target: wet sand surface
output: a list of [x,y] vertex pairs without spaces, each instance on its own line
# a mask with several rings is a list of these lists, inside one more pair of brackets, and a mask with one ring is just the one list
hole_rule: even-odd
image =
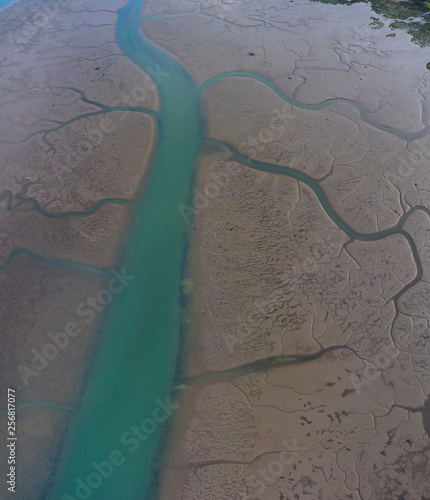
[[[148,0],[141,11],[143,35],[175,56],[194,76],[197,88],[186,97],[193,105],[199,93],[207,129],[190,204],[174,207],[193,240],[182,285],[184,337],[174,394],[180,404],[159,473],[158,498],[193,499],[424,499],[430,497],[429,399],[430,395],[429,309],[430,287],[430,212],[428,64],[430,49],[412,42],[406,29],[395,29],[366,2],[347,6],[297,0],[284,3],[235,0],[228,3],[185,0],[158,2]],[[103,290],[117,263],[157,137],[157,111],[163,111],[154,82],[121,50],[115,37],[116,12],[125,2],[112,0],[107,3],[82,1],[46,10],[43,25],[34,31],[31,14],[42,6],[31,2],[23,12],[20,1],[2,14],[0,105],[2,109],[0,150],[1,214],[0,255],[3,391],[16,386],[20,401],[37,403],[20,410],[20,447],[27,451],[19,463],[20,499],[43,499],[53,483],[72,417],[78,409],[99,345],[104,306],[90,316],[78,312],[79,304]],[[66,347],[49,351],[50,334],[66,331],[73,332]],[[6,435],[6,417],[0,414],[0,436]],[[0,474],[7,473],[6,455],[1,453]],[[53,357],[44,365],[35,352]]]
[[[105,307],[98,302],[92,316],[79,314],[78,308],[105,287],[117,265],[117,259],[133,208],[134,198],[148,165],[155,135],[154,116],[145,110],[156,111],[158,104],[156,88],[148,76],[145,88],[142,72],[122,54],[115,40],[114,26],[121,1],[105,3],[79,1],[68,5],[51,2],[19,2],[1,13],[2,31],[0,46],[2,50],[0,103],[2,110],[0,134],[1,229],[0,240],[1,320],[1,394],[7,394],[7,387],[16,387],[19,412],[18,494],[21,499],[43,499],[54,474],[71,417],[79,406],[83,388],[96,351]],[[3,478],[9,469],[6,453],[1,453],[0,470]],[[59,335],[67,345],[55,346],[50,335]],[[6,417],[0,414],[1,436],[6,436]],[[68,342],[63,337],[70,322]],[[139,81],[141,91],[133,93]],[[35,406],[25,407],[27,402],[35,402]],[[126,110],[131,105],[139,109]]]
[[181,59],[197,79],[208,108],[208,146],[200,167],[194,201],[183,213],[194,233],[193,261],[187,283],[191,304],[188,315],[190,330],[180,385],[184,400],[175,435],[165,461],[160,498],[267,499],[335,498],[344,499],[422,499],[430,496],[428,412],[426,401],[430,391],[428,334],[429,210],[427,63],[430,51],[411,42],[406,32],[389,28],[389,23],[378,15],[385,26],[376,28],[371,24],[375,15],[369,5],[335,6],[301,1],[284,4],[244,2],[190,5],[172,2],[157,9],[150,4],[144,9],[144,33]]

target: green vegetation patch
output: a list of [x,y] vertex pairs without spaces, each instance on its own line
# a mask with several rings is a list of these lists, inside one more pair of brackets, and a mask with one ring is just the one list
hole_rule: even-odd
[[379,29],[383,27],[384,25],[384,24],[380,19],[373,17],[371,17],[372,21],[373,22],[369,23],[369,26],[374,29]]

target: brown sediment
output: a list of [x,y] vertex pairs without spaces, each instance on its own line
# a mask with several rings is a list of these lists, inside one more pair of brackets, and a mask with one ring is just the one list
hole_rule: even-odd
[[221,155],[201,158],[196,172],[195,187],[187,211],[190,215],[188,221],[188,226],[190,237],[190,245],[187,263],[187,278],[192,284],[191,292],[187,298],[187,308],[184,326],[186,330],[186,334],[183,340],[183,357],[180,363],[181,368],[180,373],[181,381],[203,372],[207,369],[203,359],[202,331],[204,327],[204,318],[202,314],[201,291],[204,284],[204,269],[201,257],[201,250],[204,245],[202,226],[203,222],[204,204],[209,200],[204,193],[207,173],[210,164]]
[[169,440],[165,449],[164,449],[159,471],[161,479],[158,493],[160,500],[164,499],[175,498],[182,489],[186,476],[186,468],[187,458],[185,450],[187,439],[187,433],[189,426],[199,394],[203,387],[203,383],[192,387],[176,388],[175,392],[180,403],[180,407],[174,419],[169,436]]
[[[6,395],[8,386],[17,390],[17,408],[28,400],[78,407],[89,371],[93,364],[106,307],[99,307],[92,318],[81,314],[89,298],[94,298],[106,286],[111,270],[115,269],[132,219],[136,196],[143,190],[156,139],[156,121],[143,110],[158,108],[158,96],[154,86],[137,105],[142,111],[114,111],[115,107],[128,106],[123,100],[131,95],[134,88],[145,73],[122,54],[115,42],[115,10],[125,2],[119,0],[110,3],[110,10],[97,2],[83,0],[76,11],[72,5],[41,8],[41,2],[19,2],[1,14],[4,28],[1,43],[7,57],[2,61],[3,81],[1,93],[2,113],[0,154],[3,161],[0,173],[2,224],[0,239],[0,291],[1,393]],[[53,407],[34,407],[18,411],[18,496],[23,499],[42,499],[52,477],[72,413]],[[63,335],[70,322],[80,333],[68,337],[68,344],[55,352],[52,336]],[[0,453],[0,473],[4,478],[8,469],[6,453]],[[32,12],[38,12],[45,24],[34,32]],[[42,363],[42,352],[51,354],[45,365],[35,369],[34,356]],[[0,415],[1,435],[5,436],[6,418]],[[12,43],[16,27],[20,27],[18,44]],[[89,104],[85,99],[97,101]]]
[[[191,284],[191,290],[187,295],[186,306],[183,319],[184,336],[182,340],[181,357],[179,361],[178,384],[174,389],[180,402],[180,408],[174,419],[172,426],[168,443],[163,453],[163,457],[160,469],[160,474],[163,479],[160,484],[159,498],[173,498],[181,488],[185,478],[184,471],[182,466],[186,461],[185,447],[187,436],[186,430],[191,419],[199,392],[204,384],[197,384],[191,387],[181,383],[183,379],[204,369],[200,354],[202,349],[200,331],[203,325],[200,313],[199,292],[201,288],[202,267],[199,255],[202,243],[202,219],[191,198],[190,205],[186,207],[186,212],[191,217],[187,220],[190,243],[184,278]],[[196,177],[195,184],[198,190],[202,187],[205,176],[205,167],[208,163],[208,159],[200,161],[196,169]]]
[[422,412],[423,424],[425,430],[428,436],[430,437],[430,394],[425,402],[423,409],[420,411]]
[[[293,456],[295,469],[283,468],[282,477],[274,477],[259,498],[270,498],[277,493],[292,493],[292,485],[302,489],[301,477],[310,477],[309,487],[325,497],[332,495],[334,486],[326,484],[324,477],[329,473],[337,480],[336,495],[347,498],[352,486],[343,484],[341,478],[347,473],[351,479],[357,456],[365,455],[366,481],[374,474],[367,465],[374,463],[383,470],[383,465],[378,455],[385,452],[384,435],[393,427],[404,425],[405,429],[395,434],[395,449],[401,449],[406,435],[413,444],[412,453],[419,453],[423,429],[416,425],[421,416],[416,415],[408,422],[405,412],[397,409],[386,417],[392,399],[416,401],[421,399],[421,388],[413,389],[400,378],[406,360],[391,342],[388,330],[396,312],[391,304],[383,305],[371,285],[381,268],[384,272],[384,286],[393,293],[414,276],[414,266],[407,246],[401,237],[395,236],[376,242],[351,242],[338,236],[311,191],[301,184],[298,193],[288,191],[295,201],[276,196],[293,181],[270,174],[259,173],[240,166],[240,175],[219,190],[196,215],[202,222],[196,226],[195,245],[199,245],[200,272],[197,304],[195,322],[201,326],[192,332],[198,346],[188,351],[198,358],[187,363],[195,375],[189,379],[198,384],[184,404],[194,405],[178,419],[175,431],[179,435],[166,460],[162,484],[175,484],[174,489],[162,489],[161,498],[196,499],[207,491],[218,491],[216,498],[240,498],[241,494],[255,495],[262,483],[252,483],[252,477],[262,480],[260,471],[268,470],[281,453],[293,453],[297,446],[301,449]],[[332,350],[305,363],[295,363],[241,374],[234,371],[248,359],[248,344],[255,341],[262,330],[283,336],[283,353],[296,353],[297,359],[305,359],[318,348],[302,350],[307,339],[327,348],[346,341],[349,350]],[[224,317],[229,309],[228,297],[237,298],[233,304],[241,303],[228,285],[235,282],[237,292],[244,288],[244,278],[251,293],[245,305],[257,302],[257,314],[252,316],[252,323],[260,325],[253,334],[237,339],[230,354],[223,343],[222,329]],[[242,252],[252,259],[253,244],[259,238],[269,247],[274,245],[277,251],[270,254],[261,249],[262,266],[258,276],[266,276],[274,258],[283,262],[283,281],[273,277],[272,285],[254,286],[230,257]],[[198,188],[201,193],[212,178],[209,174],[219,172],[229,162],[224,158],[213,158],[202,167]],[[283,228],[271,229],[277,218],[270,214],[267,199],[274,203],[273,214],[288,200],[290,211]],[[286,239],[298,221],[295,244],[300,251],[296,262],[290,253],[293,249]],[[319,232],[325,233],[329,228],[331,245],[316,253]],[[282,313],[286,300],[289,317],[297,320],[275,329],[276,321]],[[277,346],[267,342],[266,347],[267,368]],[[213,251],[217,258],[203,266],[204,254]],[[376,312],[357,310],[360,303],[371,304]],[[369,373],[366,363],[372,359],[378,364]],[[384,256],[396,247],[396,261]],[[374,446],[363,444],[376,433]],[[308,315],[314,315],[313,326],[306,326]],[[305,234],[312,234],[312,243],[308,249]],[[218,321],[210,324],[208,310]],[[226,325],[234,335],[235,322]],[[294,327],[300,333],[294,343]],[[343,324],[343,329],[335,327],[337,321]],[[372,255],[372,265],[365,262]],[[318,306],[315,311],[306,304]],[[355,277],[344,281],[347,274]],[[338,306],[329,307],[332,300]],[[338,286],[343,293],[335,293]],[[270,300],[264,302],[264,293]]]
[[[18,468],[16,493],[18,498],[25,500],[39,499],[49,484],[50,476],[53,471],[54,464],[58,457],[58,448],[69,425],[72,413],[64,410],[48,408],[30,408],[17,414],[17,425],[18,439],[16,445],[16,464]],[[0,436],[7,436],[7,417],[0,414]],[[9,465],[5,464],[8,453],[4,452],[0,458],[0,463],[3,471],[9,469]],[[4,482],[3,487],[5,492],[7,489]],[[2,497],[6,499],[6,492]]]
[[[352,241],[335,226],[305,183],[253,171],[239,165],[241,183],[235,178],[198,210],[193,258],[198,260],[192,280],[197,294],[182,381],[198,381],[187,388],[184,403],[192,405],[176,422],[177,437],[166,466],[161,497],[181,500],[259,498],[377,498],[430,497],[427,405],[422,412],[422,397],[429,389],[428,314],[428,218],[417,213],[407,219],[406,229],[418,248],[414,255],[403,235],[393,235],[377,241]],[[393,40],[388,28],[372,29],[370,7],[358,3],[347,8],[322,5],[301,1],[285,4],[240,1],[222,10],[221,4],[203,9],[205,17],[192,14],[175,19],[159,17],[142,25],[146,35],[181,59],[200,84],[219,72],[241,70],[264,74],[297,103],[316,103],[341,97],[359,104],[361,111],[344,101],[316,110],[288,106],[280,96],[244,75],[221,80],[203,93],[209,102],[209,137],[231,144],[244,155],[290,167],[319,179],[330,204],[354,231],[368,233],[395,226],[410,205],[429,205],[426,138],[406,142],[404,137],[424,130],[430,112],[419,85],[428,57],[399,32]],[[351,351],[334,350],[310,361],[229,377],[236,367],[251,366],[253,361],[294,354],[302,355],[345,344]],[[210,176],[226,167],[227,158],[216,158],[202,166],[197,187],[202,194]],[[415,284],[417,253],[423,265],[423,283]],[[274,107],[283,112],[284,122],[274,119]],[[156,12],[176,11],[172,1]],[[260,21],[265,25],[248,29],[243,26]],[[365,123],[388,126],[394,133]],[[206,34],[195,43],[198,31]]]

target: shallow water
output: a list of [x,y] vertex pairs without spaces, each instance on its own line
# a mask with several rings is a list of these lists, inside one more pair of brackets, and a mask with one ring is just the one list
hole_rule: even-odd
[[174,376],[180,335],[180,279],[186,239],[186,227],[177,205],[187,202],[195,160],[201,141],[202,127],[199,120],[198,97],[194,84],[188,73],[174,58],[150,45],[138,32],[140,23],[138,15],[144,2],[135,0],[119,11],[117,37],[122,50],[138,64],[152,75],[157,82],[161,103],[161,114],[158,141],[149,176],[146,182],[121,262],[128,275],[135,276],[123,293],[118,296],[105,321],[102,341],[79,412],[68,437],[62,461],[49,498],[58,499],[63,493],[75,498],[76,478],[86,479],[94,470],[91,463],[107,460],[113,451],[119,450],[125,459],[123,464],[115,467],[111,476],[92,492],[91,499],[141,499],[150,487],[153,476],[155,458],[160,440],[161,424],[135,451],[129,451],[133,446],[121,444],[121,436],[150,416],[157,405],[157,398],[164,402],[169,394]]
[[[204,125],[200,118],[199,96],[207,86],[229,75],[216,77],[198,90],[188,71],[179,61],[161,49],[153,46],[139,33],[139,16],[144,0],[133,0],[118,12],[117,39],[123,51],[155,79],[160,95],[159,133],[150,172],[142,191],[119,267],[124,267],[127,274],[135,277],[113,303],[104,323],[102,339],[80,408],[69,432],[60,465],[48,498],[134,499],[150,498],[155,472],[156,457],[163,435],[163,426],[158,424],[153,432],[145,435],[145,440],[132,447],[130,433],[152,414],[169,395],[173,386],[180,341],[180,281],[188,230],[178,208],[181,203],[187,204],[197,155],[204,143]],[[373,240],[401,231],[400,224],[391,229],[367,235],[357,233],[347,226],[330,205],[319,183],[306,175],[289,168],[250,160],[230,149],[232,156],[249,167],[294,177],[309,185],[314,191],[327,213],[342,230],[356,239]],[[85,482],[96,470],[92,464],[108,461],[113,452],[119,452],[124,460],[121,465],[115,465],[98,486],[90,489],[90,496],[80,496],[75,492],[79,479]],[[317,109],[335,102],[347,102],[359,109],[361,118],[370,124],[359,105],[343,99],[309,105],[303,105],[293,99],[284,98],[293,105],[308,109]],[[241,76],[255,78],[277,91],[271,82],[250,72],[241,72]],[[379,128],[399,136],[400,132],[375,125]]]
[[15,3],[19,0],[0,0],[0,11],[13,4],[14,3]]

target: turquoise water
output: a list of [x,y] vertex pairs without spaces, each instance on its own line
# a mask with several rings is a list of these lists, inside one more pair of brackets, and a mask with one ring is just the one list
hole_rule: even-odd
[[298,88],[307,80],[303,77],[303,83],[298,85],[294,91],[292,99],[285,95],[282,90],[277,87],[270,78],[264,75],[248,71],[229,71],[218,74],[204,82],[199,88],[201,94],[208,88],[218,82],[226,78],[233,77],[242,77],[251,78],[262,83],[269,88],[286,102],[297,108],[309,110],[317,110],[334,104],[343,103],[347,104],[355,108],[359,113],[360,119],[374,128],[378,129],[405,140],[412,141],[423,136],[428,134],[430,127],[423,127],[419,132],[406,132],[397,130],[393,128],[375,123],[368,118],[367,114],[359,104],[354,101],[344,98],[333,98],[321,102],[308,104],[295,100]]
[[4,9],[10,5],[11,5],[19,0],[0,0],[0,11]]
[[[76,478],[84,479],[94,471],[92,463],[107,460],[112,452],[119,450],[125,459],[124,463],[115,467],[111,476],[92,492],[91,499],[142,499],[149,490],[153,476],[155,459],[162,431],[161,425],[135,450],[121,442],[122,435],[151,415],[159,400],[165,401],[170,391],[175,372],[180,333],[179,287],[186,237],[186,227],[178,208],[179,204],[187,201],[196,157],[200,147],[203,128],[199,120],[198,97],[194,83],[186,70],[172,57],[160,50],[152,47],[138,32],[140,22],[138,16],[144,1],[134,0],[119,11],[117,26],[117,39],[123,51],[157,80],[161,102],[158,141],[150,172],[125,250],[121,260],[127,274],[135,277],[121,294],[117,296],[105,322],[103,337],[81,407],[69,433],[63,457],[49,498],[56,500],[66,493],[75,499]],[[169,75],[160,78],[160,69]]]
[[[156,147],[149,175],[145,183],[126,244],[117,269],[124,267],[127,274],[134,277],[121,294],[117,295],[104,322],[102,339],[83,398],[65,441],[61,461],[47,497],[51,500],[86,498],[108,500],[150,498],[155,474],[156,456],[163,438],[163,427],[160,423],[142,438],[131,441],[132,430],[152,418],[153,412],[169,396],[174,380],[180,341],[180,281],[188,230],[177,206],[188,201],[197,155],[204,143],[204,124],[200,121],[199,96],[208,85],[230,75],[218,76],[198,90],[188,71],[178,60],[161,49],[153,46],[139,33],[139,15],[144,0],[131,0],[119,13],[116,32],[118,42],[124,53],[152,76],[157,83],[160,96],[159,128]],[[250,160],[229,148],[233,157],[251,167],[295,177],[307,183],[315,192],[329,216],[352,237],[371,240],[402,231],[401,226],[369,235],[360,235],[347,226],[332,208],[317,181],[292,169]],[[98,482],[94,464],[112,461],[112,454],[121,457]],[[76,490],[79,481],[93,484],[81,497]],[[331,104],[332,101],[303,107],[314,109]],[[255,74],[242,72],[242,76],[258,78]],[[338,102],[347,102],[357,107],[354,103],[339,98]],[[264,81],[273,91],[274,84]]]

